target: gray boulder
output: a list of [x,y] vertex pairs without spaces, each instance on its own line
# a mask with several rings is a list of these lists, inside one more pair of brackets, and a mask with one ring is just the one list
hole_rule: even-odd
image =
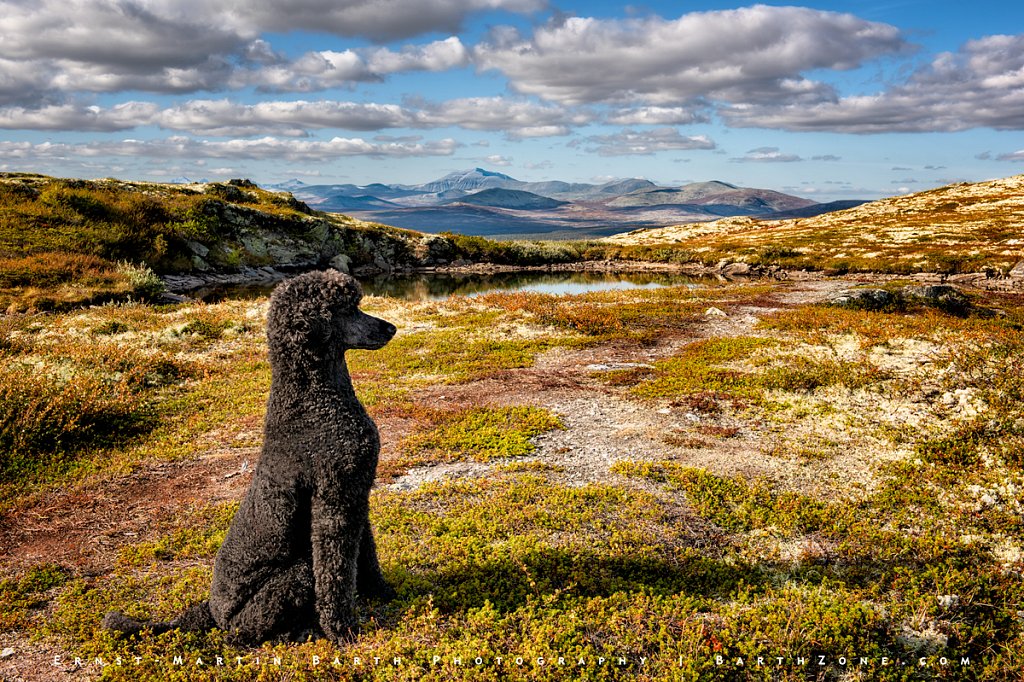
[[830,305],[852,309],[875,310],[881,310],[898,303],[895,295],[883,289],[873,288],[861,288],[844,290],[832,295],[826,302]]
[[954,313],[961,313],[967,311],[970,307],[970,301],[964,294],[954,287],[949,285],[911,285],[903,288],[901,293],[905,300],[917,302]]

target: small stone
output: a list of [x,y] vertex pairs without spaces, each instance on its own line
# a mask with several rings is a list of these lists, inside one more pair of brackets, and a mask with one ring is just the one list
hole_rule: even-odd
[[751,267],[748,263],[738,262],[731,263],[728,263],[719,267],[719,270],[724,277],[741,277],[750,275],[752,271]]
[[331,259],[329,263],[330,267],[334,268],[334,269],[347,274],[350,270],[352,261],[348,255],[344,254],[338,254]]
[[11,657],[16,654],[16,650],[12,648],[8,647],[3,649],[0,653],[0,659],[6,659]]
[[728,317],[727,313],[716,307],[709,307],[704,314],[705,316],[722,317]]
[[209,248],[199,242],[191,240],[186,240],[186,245],[191,252],[200,258],[204,258],[209,254],[210,250]]

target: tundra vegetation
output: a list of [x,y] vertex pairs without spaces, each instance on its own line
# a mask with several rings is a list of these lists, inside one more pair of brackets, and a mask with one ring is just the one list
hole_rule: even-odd
[[368,297],[363,308],[398,325],[400,334],[383,350],[348,355],[353,381],[385,439],[371,509],[383,571],[399,596],[389,604],[365,604],[358,635],[342,646],[321,640],[240,649],[217,631],[116,639],[99,627],[104,612],[119,608],[132,617],[167,619],[206,595],[215,554],[252,470],[270,378],[264,339],[266,299],[161,305],[132,298],[0,317],[0,541],[5,558],[0,579],[0,647],[15,651],[0,662],[4,677],[163,680],[283,679],[842,679],[846,680],[1017,679],[1024,664],[1023,491],[1024,481],[1024,301],[1015,293],[969,292],[969,305],[955,311],[913,300],[878,312],[826,305],[827,293],[858,284],[850,277],[636,289],[564,296],[517,292],[416,302]]

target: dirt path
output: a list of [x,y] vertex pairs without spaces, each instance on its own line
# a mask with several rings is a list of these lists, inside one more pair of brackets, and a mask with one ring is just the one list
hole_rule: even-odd
[[[727,314],[712,308],[695,326],[684,333],[662,338],[658,344],[647,349],[613,344],[580,350],[556,349],[539,358],[534,367],[507,371],[498,376],[461,385],[437,387],[420,393],[416,398],[435,406],[502,405],[531,405],[545,408],[559,416],[565,428],[544,434],[537,439],[538,450],[531,458],[559,468],[555,478],[571,485],[613,481],[621,485],[641,485],[634,480],[617,476],[609,470],[618,460],[651,461],[675,459],[688,466],[706,468],[718,474],[762,478],[791,489],[822,494],[837,492],[834,472],[841,467],[848,478],[838,484],[845,489],[850,481],[870,481],[874,459],[852,455],[841,462],[808,463],[795,458],[768,455],[773,437],[766,425],[745,423],[730,414],[708,416],[680,406],[654,404],[628,399],[624,390],[607,385],[600,377],[607,370],[646,366],[678,352],[685,345],[701,339],[753,335],[759,319],[784,307],[818,302],[853,283],[845,279],[794,281],[780,286],[763,304],[732,307]],[[412,489],[425,482],[448,478],[484,476],[498,464],[459,462],[417,467],[390,484],[394,490]],[[673,435],[697,432],[726,433],[738,429],[730,438],[707,436],[695,438],[691,448],[666,443]]]

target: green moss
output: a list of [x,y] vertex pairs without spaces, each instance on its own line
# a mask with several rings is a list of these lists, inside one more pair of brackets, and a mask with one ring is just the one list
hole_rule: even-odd
[[208,558],[214,556],[225,536],[230,522],[238,508],[237,501],[218,505],[212,505],[190,512],[187,517],[175,521],[181,527],[153,541],[134,544],[121,550],[118,559],[119,564],[131,566],[144,566],[156,561],[166,561],[199,558]]
[[495,459],[528,455],[535,450],[532,438],[553,429],[562,428],[561,422],[546,410],[527,406],[493,408],[489,407],[477,407],[457,411],[444,415],[438,424],[428,431],[408,437],[403,443],[403,449],[406,455],[416,460],[443,461],[463,459],[485,462]]
[[[646,398],[671,397],[708,392],[719,393],[737,398],[757,398],[763,393],[760,383],[754,372],[723,367],[724,364],[748,358],[755,351],[776,346],[778,342],[767,338],[749,337],[707,339],[689,344],[678,356],[657,362],[652,376],[630,389],[637,396]],[[614,380],[629,376],[628,372],[623,374],[610,373],[609,379]]]
[[410,385],[441,380],[448,383],[458,383],[487,376],[503,370],[532,366],[537,355],[553,347],[576,344],[570,339],[490,339],[460,327],[456,329],[413,333],[399,336],[381,350],[369,352],[350,352],[348,356],[350,371],[369,380],[385,382],[402,378]]
[[33,567],[26,571],[18,578],[0,580],[0,633],[27,627],[30,623],[32,611],[46,605],[49,600],[47,593],[65,583],[69,577],[66,568],[53,564],[42,564]]
[[612,467],[615,472],[625,475],[641,476],[666,484],[670,489],[683,491],[696,511],[722,528],[737,531],[773,528],[789,533],[800,532],[812,532],[821,528],[829,517],[829,506],[807,497],[789,492],[775,493],[765,483],[749,484],[738,479],[730,479],[716,476],[702,469],[688,468],[670,463],[654,464],[639,464],[621,462]]

